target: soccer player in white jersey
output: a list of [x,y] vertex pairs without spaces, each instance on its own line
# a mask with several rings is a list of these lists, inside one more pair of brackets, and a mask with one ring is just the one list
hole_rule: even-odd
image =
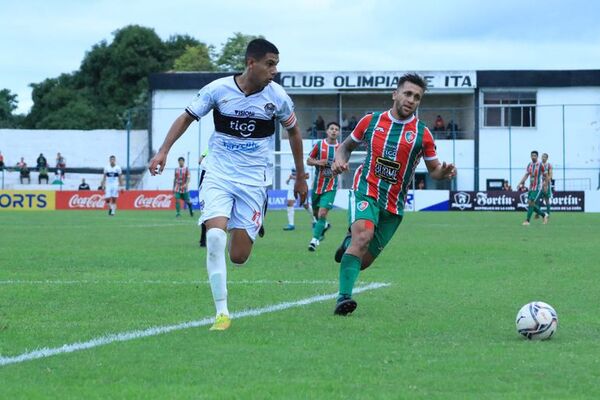
[[112,154],[109,158],[109,164],[104,168],[101,186],[105,192],[105,197],[108,208],[108,213],[110,216],[114,216],[117,208],[117,200],[119,193],[119,186],[122,186],[122,171],[120,166],[116,165],[116,157]]
[[253,244],[262,224],[267,188],[272,182],[272,161],[276,123],[281,123],[288,131],[290,143],[298,176],[295,183],[295,193],[303,205],[308,191],[304,169],[301,131],[297,124],[292,102],[281,86],[273,81],[277,73],[279,52],[273,44],[264,39],[255,39],[248,44],[245,55],[246,67],[244,73],[215,80],[201,89],[191,103],[172,125],[162,145],[149,164],[150,174],[161,173],[165,166],[168,152],[173,144],[186,130],[192,122],[198,120],[212,110],[215,130],[209,141],[209,150],[205,164],[206,173],[199,195],[205,206],[199,221],[207,226],[207,270],[216,311],[216,318],[211,330],[226,330],[231,324],[227,303],[226,264],[227,232],[229,232],[229,258],[234,265],[243,265],[250,256]]

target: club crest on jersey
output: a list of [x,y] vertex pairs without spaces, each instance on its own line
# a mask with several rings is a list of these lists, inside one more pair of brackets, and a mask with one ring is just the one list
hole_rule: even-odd
[[407,131],[405,134],[405,138],[408,143],[412,143],[415,139],[416,137],[416,133],[413,131]]
[[361,201],[357,204],[357,208],[359,211],[363,211],[368,207],[369,203],[366,201]]
[[272,118],[275,115],[276,107],[273,103],[268,103],[264,105],[264,110],[268,117]]

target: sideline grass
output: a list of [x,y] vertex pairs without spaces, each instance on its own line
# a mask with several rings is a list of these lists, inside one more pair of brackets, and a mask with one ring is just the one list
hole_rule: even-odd
[[[202,327],[1,367],[0,378],[2,397],[15,398],[373,398],[599,398],[600,355],[597,277],[599,273],[597,239],[600,235],[600,214],[554,214],[549,225],[519,226],[523,215],[514,213],[408,213],[392,242],[374,266],[360,275],[360,282],[390,282],[390,287],[357,295],[359,307],[351,318],[334,318],[332,301],[234,321],[231,330],[219,334]],[[167,212],[119,212],[113,219],[100,212],[56,212],[45,213],[0,213],[0,356],[13,356],[38,348],[88,340],[102,335],[178,323],[214,314],[204,266],[204,250],[197,248],[198,230],[193,219],[176,220]],[[296,213],[296,231],[283,232],[285,213],[270,211],[267,217],[267,236],[258,240],[250,262],[243,268],[229,269],[229,279],[234,282],[263,281],[229,285],[231,310],[259,307],[337,291],[338,266],[332,256],[345,231],[345,212],[332,213],[333,228],[314,254],[307,251],[311,227],[305,212]],[[515,335],[514,318],[521,305],[533,300],[543,300],[557,308],[560,325],[555,339],[541,343],[526,342]]]

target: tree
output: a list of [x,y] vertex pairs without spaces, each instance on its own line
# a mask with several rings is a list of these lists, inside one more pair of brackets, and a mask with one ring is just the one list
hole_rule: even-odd
[[15,119],[13,112],[17,107],[18,102],[16,94],[12,94],[9,89],[2,89],[0,92],[0,128],[10,128],[14,127]]
[[173,69],[176,71],[213,71],[216,69],[214,64],[210,57],[210,51],[209,47],[202,43],[201,45],[193,46],[188,46],[183,54],[174,61]]
[[220,70],[225,71],[243,71],[245,68],[245,51],[247,46],[250,41],[259,38],[265,38],[262,36],[246,35],[239,32],[235,32],[233,37],[228,38],[221,51],[216,63]]

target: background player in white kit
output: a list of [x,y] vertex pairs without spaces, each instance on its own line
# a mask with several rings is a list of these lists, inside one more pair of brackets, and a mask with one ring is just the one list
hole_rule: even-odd
[[[282,229],[285,231],[290,231],[295,229],[294,214],[295,216],[295,206],[296,200],[294,192],[294,186],[296,178],[296,169],[292,168],[289,176],[286,181],[286,185],[288,185],[287,200],[287,210],[288,222],[287,226]],[[316,219],[313,214],[313,210],[311,206],[309,201],[306,201],[303,206],[306,211],[308,212],[312,219],[313,225],[316,223]],[[305,174],[306,179],[308,179],[308,174]]]
[[119,186],[122,186],[122,171],[120,166],[116,165],[116,157],[112,154],[109,158],[109,164],[104,168],[101,186],[105,192],[105,197],[108,208],[108,214],[114,217],[116,210],[117,204],[116,204],[119,193]]
[[225,254],[228,230],[230,234],[229,256],[232,263],[240,265],[245,263],[250,255],[254,241],[262,224],[267,187],[272,183],[272,158],[276,123],[280,123],[288,130],[290,145],[298,175],[295,184],[295,193],[303,205],[308,191],[304,172],[301,130],[297,124],[292,102],[281,86],[273,82],[276,75],[279,58],[277,48],[265,39],[255,39],[248,44],[245,57],[246,67],[244,73],[215,80],[200,90],[196,97],[180,116],[173,123],[161,147],[148,165],[151,175],[162,172],[165,166],[168,152],[173,144],[186,130],[194,120],[198,120],[212,110],[216,129],[209,141],[209,150],[206,160],[206,173],[200,192],[200,202],[204,201],[204,208],[200,220],[207,226],[207,270],[217,316],[211,330],[226,330],[231,324],[227,304],[226,267]]

